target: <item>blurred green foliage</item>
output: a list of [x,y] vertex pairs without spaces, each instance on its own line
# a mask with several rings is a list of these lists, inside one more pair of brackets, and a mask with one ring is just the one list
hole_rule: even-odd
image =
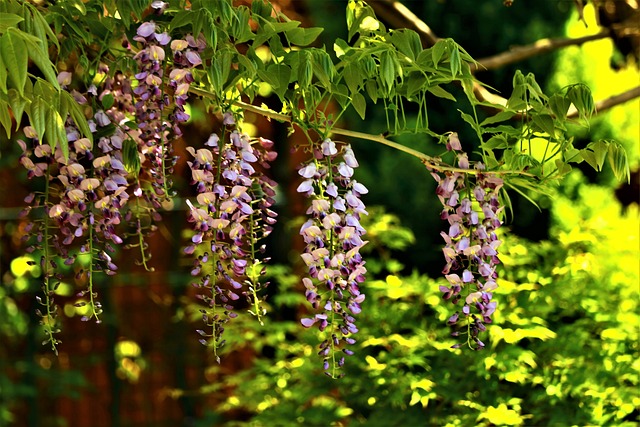
[[[640,279],[638,260],[638,208],[635,204],[624,210],[607,189],[587,184],[579,172],[573,172],[566,187],[555,195],[550,240],[532,243],[505,232],[500,285],[495,297],[499,304],[494,325],[490,326],[487,350],[479,352],[452,350],[445,323],[452,309],[441,300],[437,281],[416,273],[408,275],[393,274],[399,267],[398,261],[376,257],[371,266],[378,279],[367,282],[356,355],[347,359],[347,376],[338,382],[322,376],[320,359],[315,357],[313,336],[293,321],[270,321],[262,329],[254,323],[233,322],[229,336],[239,337],[236,345],[250,346],[258,356],[253,367],[227,378],[227,383],[236,386],[216,410],[220,424],[227,410],[246,414],[248,421],[228,421],[227,426],[346,425],[383,426],[553,425],[572,426],[599,425],[634,426],[640,419],[636,408],[640,405],[638,345],[638,284]],[[378,213],[369,217],[370,251],[383,250],[384,244],[409,245],[413,240],[391,215]],[[281,292],[273,301],[272,312],[296,308],[300,302],[297,278],[286,268],[280,267],[273,278]]]

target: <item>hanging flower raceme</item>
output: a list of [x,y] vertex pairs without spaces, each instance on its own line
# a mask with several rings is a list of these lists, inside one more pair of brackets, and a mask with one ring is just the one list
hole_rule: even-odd
[[168,197],[167,175],[170,171],[173,165],[170,131],[171,127],[163,115],[166,107],[170,105],[169,95],[165,91],[164,73],[165,57],[165,46],[169,43],[170,37],[166,32],[156,33],[157,27],[154,22],[146,22],[140,25],[133,39],[140,43],[141,49],[134,57],[138,65],[138,73],[134,76],[137,80],[137,87],[133,90],[135,101],[135,113],[137,125],[140,131],[141,151],[147,160],[144,169],[150,176],[153,189],[150,196],[154,205],[159,204],[157,200]]
[[[137,142],[137,149],[142,155],[140,164],[136,166],[144,175],[137,179],[137,187],[133,193],[136,199],[136,208],[133,212],[134,217],[131,221],[135,226],[139,241],[130,245],[141,247],[142,263],[146,269],[151,270],[147,265],[148,256],[145,251],[146,244],[143,237],[157,228],[155,224],[162,219],[158,211],[165,200],[171,197],[171,182],[170,177],[177,159],[173,154],[173,141],[183,134],[180,125],[188,120],[189,116],[185,110],[190,84],[194,81],[191,69],[203,63],[199,54],[207,47],[202,35],[196,40],[190,35],[184,40],[172,40],[166,32],[160,32],[159,26],[152,21],[140,25],[133,40],[138,42],[141,48],[134,58],[138,64],[137,87],[133,89],[134,101],[134,114],[138,129],[129,131],[128,135]],[[163,2],[157,2],[156,13],[161,14],[165,7]],[[125,159],[133,159],[132,155],[125,155]],[[170,47],[171,55],[166,54]]]
[[194,80],[191,69],[203,63],[200,54],[205,48],[206,44],[202,35],[196,40],[189,34],[184,40],[178,39],[172,41],[170,46],[173,54],[173,68],[169,75],[170,79],[169,85],[174,91],[174,100],[175,104],[173,112],[169,116],[169,121],[174,123],[173,130],[174,135],[178,136],[182,134],[178,124],[187,121],[189,117],[184,108],[188,96],[188,92],[190,85]]
[[[478,161],[471,171],[467,154],[462,151],[460,143],[456,134],[451,134],[447,148],[457,154],[458,168],[469,170],[469,173],[457,171],[431,172],[438,184],[437,194],[444,207],[440,218],[449,222],[449,231],[440,233],[446,243],[443,251],[446,262],[443,272],[449,284],[440,287],[444,299],[457,304],[462,300],[462,308],[449,318],[447,324],[458,328],[453,332],[454,336],[467,336],[466,343],[472,349],[482,349],[485,345],[477,336],[486,329],[485,323],[491,323],[491,317],[496,308],[496,302],[492,301],[492,291],[497,288],[497,278],[496,267],[499,263],[497,248],[501,243],[495,231],[503,224],[499,218],[503,209],[499,199],[499,192],[503,184],[502,179],[484,172],[485,166]],[[463,344],[455,344],[454,348],[460,348]]]
[[[26,211],[42,208],[42,213],[26,227],[29,234],[25,238],[35,237],[31,243],[30,252],[38,251],[42,256],[41,266],[43,271],[45,299],[43,305],[47,311],[40,310],[48,339],[54,347],[57,342],[52,333],[55,322],[54,289],[63,278],[62,265],[75,270],[75,283],[85,283],[86,289],[77,294],[76,307],[87,307],[81,310],[83,320],[95,319],[98,323],[102,310],[94,288],[94,275],[102,272],[108,275],[115,274],[117,267],[112,260],[115,245],[122,244],[122,239],[115,228],[121,223],[121,210],[128,200],[127,187],[127,173],[124,167],[120,150],[122,138],[116,134],[101,137],[97,146],[88,138],[83,138],[73,122],[68,118],[65,129],[69,145],[68,156],[64,156],[59,145],[53,151],[49,144],[38,142],[35,130],[28,126],[23,130],[29,142],[18,141],[23,151],[21,162],[28,171],[29,178],[45,178],[45,192],[30,194],[25,201],[31,205]],[[88,122],[89,130],[96,135],[112,132],[111,121],[104,111],[98,110]],[[88,105],[91,94],[72,91],[74,98],[80,105]],[[78,255],[89,256],[89,262],[76,263]]]
[[184,252],[195,257],[191,275],[200,278],[194,285],[203,291],[199,295],[206,307],[201,310],[203,319],[209,329],[197,331],[202,336],[201,343],[212,346],[215,357],[219,361],[218,351],[225,343],[221,338],[225,323],[238,315],[234,312],[234,302],[244,297],[250,306],[250,312],[259,317],[263,314],[258,293],[266,284],[261,284],[259,278],[264,272],[263,263],[268,260],[258,258],[258,254],[265,250],[258,241],[270,234],[277,215],[270,208],[274,203],[275,183],[263,173],[277,154],[271,150],[273,142],[262,138],[254,140],[234,129],[235,122],[230,114],[225,114],[224,121],[225,129],[221,136],[213,133],[202,149],[186,148],[194,159],[188,163],[192,174],[192,183],[197,192],[196,203],[189,202],[189,220],[195,232],[191,239],[191,243]]
[[365,279],[366,270],[360,250],[367,242],[362,239],[365,230],[360,223],[361,215],[368,214],[359,196],[368,192],[366,187],[352,178],[358,163],[350,146],[345,144],[339,151],[334,141],[326,139],[314,153],[314,159],[299,170],[299,174],[305,179],[296,190],[313,200],[307,212],[310,218],[302,225],[300,232],[306,244],[302,257],[308,269],[309,277],[303,278],[306,298],[317,312],[313,317],[301,319],[302,325],[308,328],[315,326],[321,331],[327,331],[327,338],[320,345],[319,354],[323,359],[325,374],[334,378],[344,375],[340,371],[344,363],[344,355],[354,354],[347,346],[355,343],[354,335],[358,330],[355,317],[361,310],[360,305],[366,297],[358,288]]

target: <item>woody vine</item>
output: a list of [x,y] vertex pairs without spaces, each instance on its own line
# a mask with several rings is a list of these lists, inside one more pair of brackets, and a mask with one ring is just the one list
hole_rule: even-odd
[[[447,232],[443,232],[443,274],[449,284],[441,286],[443,300],[454,304],[448,322],[460,348],[483,349],[482,335],[498,307],[491,297],[497,283],[501,239],[497,233],[510,206],[509,191],[523,194],[560,181],[575,163],[586,162],[599,171],[607,159],[618,179],[629,179],[625,152],[615,141],[597,141],[577,148],[565,130],[568,122],[587,124],[596,107],[587,87],[578,83],[551,95],[544,94],[532,75],[515,74],[512,93],[505,106],[476,98],[475,60],[450,38],[424,48],[417,32],[407,29],[387,30],[364,1],[349,1],[347,11],[348,40],[336,39],[332,49],[313,47],[322,28],[304,28],[262,0],[254,0],[250,7],[233,5],[231,1],[56,2],[44,9],[22,1],[12,0],[0,3],[0,120],[8,139],[15,139],[23,150],[19,160],[30,179],[42,181],[42,189],[25,198],[25,247],[42,270],[41,321],[46,343],[55,351],[60,344],[55,289],[70,270],[85,287],[76,291],[76,306],[85,312],[83,320],[100,322],[102,309],[93,281],[97,275],[115,275],[118,270],[114,256],[117,246],[138,252],[141,265],[152,270],[146,240],[162,220],[163,206],[175,196],[171,181],[176,159],[172,147],[189,118],[189,102],[198,96],[221,119],[222,127],[199,145],[186,148],[195,197],[185,199],[190,238],[182,252],[192,260],[192,285],[198,289],[203,326],[196,333],[219,361],[226,323],[239,315],[236,301],[246,300],[248,314],[262,318],[267,262],[263,241],[277,225],[276,187],[269,170],[277,155],[272,141],[243,133],[243,115],[247,110],[290,125],[290,132],[302,132],[308,142],[302,149],[309,159],[295,170],[300,179],[297,191],[309,199],[307,218],[298,233],[306,246],[301,256],[307,271],[301,282],[309,307],[300,325],[320,331],[318,352],[326,374],[336,379],[357,337],[357,316],[366,314],[366,261],[360,252],[368,237],[360,221],[367,212],[364,201],[369,190],[357,180],[358,161],[350,145],[337,138],[375,142],[402,151],[425,165],[425,179],[435,179]],[[429,97],[457,100],[447,88],[455,85],[462,87],[472,114],[460,112],[462,120],[474,130],[480,150],[468,154],[454,129],[439,135],[428,126]],[[340,129],[342,115],[352,109],[365,121],[368,101],[385,105],[387,132],[381,136]],[[428,136],[442,143],[442,155],[436,158],[393,141],[393,136],[408,132]],[[268,86],[282,104],[280,111],[252,104],[263,87]],[[410,128],[404,112],[411,103],[418,118]],[[480,121],[476,109],[489,109],[494,115]]]

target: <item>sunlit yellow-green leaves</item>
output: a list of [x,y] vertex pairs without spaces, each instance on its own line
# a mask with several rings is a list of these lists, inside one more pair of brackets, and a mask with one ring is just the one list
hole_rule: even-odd
[[496,407],[490,406],[480,415],[479,419],[485,419],[494,425],[500,426],[509,425],[520,425],[524,424],[524,420],[518,411],[508,408],[506,404],[500,404]]

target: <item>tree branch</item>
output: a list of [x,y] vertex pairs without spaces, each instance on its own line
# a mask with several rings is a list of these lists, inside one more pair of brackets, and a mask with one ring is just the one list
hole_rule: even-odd
[[[572,39],[543,39],[531,45],[527,46],[480,60],[480,67],[487,69],[492,69],[548,51],[572,45],[578,45],[590,41],[604,38],[610,36],[610,30],[603,30],[599,34]],[[376,13],[380,12],[383,17],[391,24],[399,27],[412,29],[418,33],[425,46],[431,46],[439,40],[430,27],[397,0],[378,0],[369,2]],[[640,97],[640,86],[621,94],[616,95],[596,103],[596,114],[614,106],[628,101],[632,99]],[[484,87],[481,83],[474,81],[473,89],[475,96],[480,100],[506,107],[507,99],[491,92]],[[572,106],[568,113],[568,118],[574,118],[578,116],[577,110]],[[471,63],[471,69],[474,70],[475,65]],[[519,115],[513,117],[518,118]]]
[[[504,170],[494,171],[482,171],[475,169],[462,169],[443,164],[439,158],[429,156],[421,152],[385,138],[383,135],[376,135],[335,127],[328,128],[320,127],[319,130],[324,131],[329,130],[329,132],[338,135],[364,140],[376,142],[391,147],[420,159],[422,163],[433,170],[458,172],[475,175],[481,172],[486,174],[505,175],[515,174],[521,176],[528,176],[533,177],[534,175],[521,171]],[[232,103],[244,110],[258,114],[268,118],[288,123],[296,123],[291,116],[277,112],[273,110],[256,106],[252,104],[237,100]],[[188,91],[202,97],[215,98],[214,94],[208,91],[198,88],[192,86]]]
[[418,33],[424,46],[432,46],[440,39],[423,20],[419,18],[410,10],[399,1],[391,0],[378,0],[368,2],[378,17],[382,17],[390,24],[397,28],[412,28]]
[[478,64],[470,64],[471,72],[477,72],[495,69],[545,53],[558,49],[574,45],[578,46],[590,41],[602,39],[610,36],[610,30],[606,29],[597,34],[585,36],[577,38],[545,39],[541,39],[530,45],[514,47],[510,51],[500,53],[496,55],[478,60]]

